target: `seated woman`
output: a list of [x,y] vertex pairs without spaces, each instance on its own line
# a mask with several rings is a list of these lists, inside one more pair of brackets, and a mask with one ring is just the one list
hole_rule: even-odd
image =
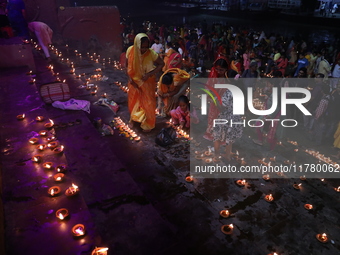
[[190,113],[190,108],[189,99],[185,96],[183,95],[179,97],[178,102],[179,106],[175,109],[171,110],[170,113],[171,118],[174,125],[178,125],[182,129],[183,127],[188,128],[190,128],[190,116],[191,118],[192,123],[197,124],[199,121],[197,114],[195,109],[194,108],[191,116]]
[[190,75],[185,71],[178,68],[174,68],[172,69],[168,69],[160,78],[158,85],[158,89],[157,94],[159,95],[158,110],[161,111],[161,102],[163,102],[164,106],[162,115],[168,115],[171,110],[176,108],[178,98],[182,95],[184,95],[186,90],[189,85],[190,81]]

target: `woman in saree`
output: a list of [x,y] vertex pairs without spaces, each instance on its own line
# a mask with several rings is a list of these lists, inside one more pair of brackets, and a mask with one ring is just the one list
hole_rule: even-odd
[[185,94],[186,90],[190,84],[190,75],[185,71],[178,68],[172,68],[164,72],[160,79],[158,83],[158,88],[157,93],[163,102],[164,103],[164,107],[161,115],[169,115],[170,111],[176,108],[178,103],[178,99],[180,96]]
[[[217,84],[217,79],[220,78],[227,78],[228,64],[227,65],[228,61],[225,57],[220,57],[215,60],[215,61],[212,68],[208,78],[208,84],[206,84],[206,89],[207,89],[213,92],[216,91],[221,97],[225,91],[225,89],[216,89],[213,87],[216,82]],[[208,125],[205,133],[203,137],[208,140],[211,141],[213,140],[212,132],[213,128],[213,122],[217,117],[220,112],[218,108],[215,104],[211,102],[209,105],[208,120]]]
[[[253,142],[258,145],[262,146],[264,142],[265,138],[264,133],[267,133],[267,141],[270,147],[270,150],[274,150],[277,143],[277,137],[282,138],[282,128],[278,125],[279,121],[276,121],[272,123],[269,121],[264,121],[267,119],[275,119],[280,120],[281,115],[280,100],[281,96],[280,91],[278,94],[279,102],[276,109],[272,114],[265,116],[259,117],[260,120],[256,124],[257,139],[253,139]],[[265,98],[265,108],[266,110],[271,108],[273,103],[273,96],[272,92],[274,85],[274,83],[270,78],[266,78],[266,86],[264,90]],[[264,123],[261,128],[261,124]],[[280,86],[279,84],[275,84],[276,85]]]
[[174,49],[171,43],[167,43],[166,48],[167,46],[167,51],[164,57],[164,62],[165,64],[163,68],[163,72],[164,72],[171,68],[181,68],[182,62],[182,58],[180,54]]
[[129,47],[127,51],[127,72],[129,81],[128,86],[129,90],[128,95],[128,107],[130,114],[130,122],[135,121],[141,123],[141,127],[144,132],[149,132],[155,127],[156,115],[155,117],[156,101],[155,95],[156,85],[156,79],[155,75],[160,71],[164,65],[163,61],[155,51],[149,48],[150,43],[147,35],[143,33],[139,33],[135,38],[134,45]]

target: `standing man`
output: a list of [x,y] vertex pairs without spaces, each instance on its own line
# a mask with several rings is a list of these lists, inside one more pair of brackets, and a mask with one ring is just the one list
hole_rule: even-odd
[[305,54],[306,53],[301,53],[299,56],[299,60],[297,62],[297,68],[295,72],[294,77],[297,77],[300,69],[303,68],[307,68],[308,64],[309,66],[309,61],[306,59]]
[[6,12],[8,18],[11,25],[11,26],[15,32],[16,36],[22,37],[24,39],[28,39],[29,35],[28,29],[27,27],[26,16],[25,5],[23,1],[21,0],[8,0]]

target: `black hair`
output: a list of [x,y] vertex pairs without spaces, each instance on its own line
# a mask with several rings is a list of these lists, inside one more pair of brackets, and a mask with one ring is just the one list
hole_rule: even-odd
[[166,85],[171,85],[173,82],[173,73],[169,72],[169,73],[164,74],[162,78],[162,83]]
[[189,100],[187,96],[183,95],[181,95],[178,99],[178,103],[181,102],[186,103],[184,104],[188,105],[189,108]]
[[300,67],[299,73],[300,71],[304,72],[304,75],[302,76],[307,77],[307,68],[303,67],[301,69]]
[[228,69],[228,64],[226,60],[222,59],[218,59],[214,64],[215,68],[217,66],[219,66],[225,69]]

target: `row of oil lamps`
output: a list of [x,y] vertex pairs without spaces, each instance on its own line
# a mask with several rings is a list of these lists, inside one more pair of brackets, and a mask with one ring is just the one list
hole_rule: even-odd
[[120,82],[117,81],[113,83],[118,86],[123,92],[127,93],[129,90],[128,86],[124,86],[123,87],[122,82]]
[[[322,155],[319,151],[305,149],[305,150],[303,151],[312,156],[318,160],[323,162],[334,166],[335,168],[337,163],[331,160],[330,157],[326,157],[323,153]],[[297,146],[299,145],[298,142],[289,140],[287,142],[295,146]],[[300,150],[297,148],[293,151],[297,152]]]
[[191,140],[189,133],[188,133],[182,129],[178,126],[174,125],[172,119],[170,119],[170,121],[166,123],[168,127],[171,127],[175,129],[176,131],[176,137],[182,139],[187,140],[187,141]]
[[[30,138],[28,141],[30,144],[36,146],[36,149],[41,152],[45,150],[46,148],[50,148],[55,154],[63,153],[64,147],[59,145],[53,128],[54,122],[51,120],[43,125],[43,126],[51,131],[43,130],[39,131],[40,138],[34,137]],[[66,165],[62,164],[55,167],[57,173],[53,176],[54,182],[62,182],[65,177]],[[86,230],[85,225],[81,224],[77,224],[72,227],[71,233],[76,237],[81,237],[86,234]],[[69,211],[65,208],[61,208],[56,211],[56,217],[61,221],[66,219],[69,215]],[[67,196],[73,196],[79,193],[79,187],[72,182],[72,186],[66,189],[65,194]],[[61,188],[58,186],[53,186],[48,189],[48,194],[52,197],[58,196],[61,192]],[[107,255],[108,248],[104,247],[97,247],[92,251],[92,255]],[[43,159],[43,155],[35,155],[30,159],[36,164],[42,163]],[[54,168],[53,162],[43,162],[42,167],[46,170],[53,170]],[[35,119],[36,122],[42,122],[45,118],[42,116],[37,116]],[[17,116],[17,120],[25,120],[25,113]],[[39,143],[40,139],[44,139],[46,143]]]
[[138,136],[136,132],[129,127],[120,117],[115,117],[112,122],[114,128],[119,130],[120,134],[130,139],[131,140],[139,142],[141,140],[140,136]]

